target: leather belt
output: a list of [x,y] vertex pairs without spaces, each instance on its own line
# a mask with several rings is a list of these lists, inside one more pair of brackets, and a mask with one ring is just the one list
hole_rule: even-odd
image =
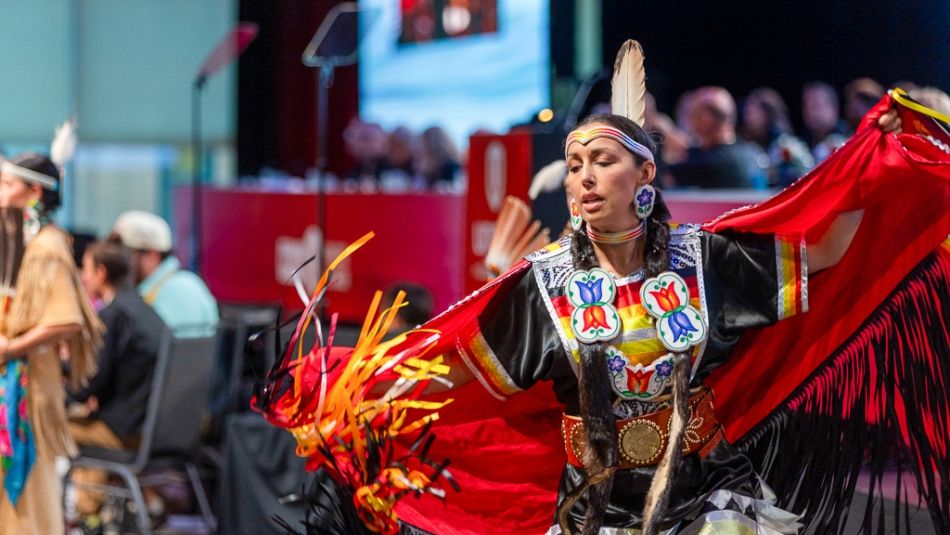
[[[672,407],[634,418],[616,421],[620,469],[650,466],[657,464],[663,453],[667,448],[672,411]],[[689,397],[690,418],[684,433],[683,455],[698,453],[704,457],[723,439],[722,429],[713,412],[713,392],[705,387]],[[580,468],[584,467],[583,463],[585,442],[583,422],[580,417],[564,414],[562,418],[562,438],[569,463]]]

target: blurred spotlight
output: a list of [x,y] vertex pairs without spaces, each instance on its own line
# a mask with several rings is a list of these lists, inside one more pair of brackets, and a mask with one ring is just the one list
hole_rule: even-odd
[[550,121],[554,118],[554,112],[549,108],[544,108],[538,112],[537,119],[542,123],[546,123]]
[[468,29],[471,22],[471,14],[465,6],[454,6],[450,5],[445,7],[442,14],[443,27],[448,35],[457,35],[463,33]]

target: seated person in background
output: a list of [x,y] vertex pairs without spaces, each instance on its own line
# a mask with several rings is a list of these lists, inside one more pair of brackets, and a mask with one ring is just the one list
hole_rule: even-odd
[[182,269],[178,260],[172,253],[171,229],[163,218],[147,212],[132,210],[120,215],[113,228],[113,239],[131,249],[134,279],[138,286],[138,291],[146,303],[152,306],[176,337],[182,338],[214,335],[219,319],[217,304],[204,282],[192,272]]
[[461,161],[459,152],[451,138],[443,128],[435,126],[425,129],[420,137],[419,152],[417,160],[418,172],[424,179],[427,187],[439,190],[446,190],[456,183],[461,169]]
[[398,172],[404,174],[406,178],[411,178],[414,173],[413,161],[414,155],[417,150],[418,140],[411,130],[404,126],[401,126],[394,129],[387,137],[387,150],[384,161],[384,170],[390,172]]
[[925,87],[919,87],[909,90],[910,96],[925,106],[945,115],[950,115],[950,96],[939,88],[927,86]]
[[701,87],[690,94],[688,111],[689,131],[698,139],[699,145],[688,149],[685,160],[669,167],[674,186],[697,186],[703,188],[747,188],[755,185],[763,186],[767,178],[768,157],[762,150],[752,144],[737,140],[736,131],[736,105],[734,99],[723,87]]
[[371,183],[377,182],[384,168],[388,137],[378,124],[362,122],[359,118],[352,118],[344,131],[343,135],[346,151],[354,159],[354,167],[344,175],[345,179]]
[[756,144],[765,151],[769,159],[768,177],[770,186],[784,188],[802,176],[814,166],[814,160],[808,146],[793,134],[784,100],[776,90],[768,87],[759,87],[751,91],[744,101],[742,108],[743,136],[745,140]]
[[848,125],[841,119],[838,95],[833,87],[826,83],[818,81],[806,83],[802,93],[802,117],[805,128],[805,140],[811,149],[816,162],[821,162],[836,149],[841,146],[850,134]]
[[661,152],[657,161],[658,174],[665,174],[667,164],[678,163],[685,159],[690,143],[688,134],[679,128],[670,117],[657,109],[655,98],[648,92],[645,99],[645,118],[644,129],[659,136],[658,142]]
[[[98,370],[85,388],[71,394],[72,399],[85,405],[89,416],[71,419],[68,424],[71,432],[78,445],[106,448],[120,448],[134,446],[141,435],[157,357],[165,325],[153,309],[146,304],[131,285],[131,255],[122,245],[106,242],[96,242],[88,247],[83,257],[81,277],[86,290],[105,305],[98,315],[107,328],[98,357]],[[80,492],[76,509],[82,514],[94,514],[98,508],[99,500],[91,494]],[[95,483],[103,483],[106,478],[104,472],[77,469],[75,479]]]
[[429,290],[423,286],[412,282],[397,282],[388,287],[383,297],[384,308],[392,305],[398,292],[403,290],[406,294],[405,300],[408,302],[398,312],[386,337],[388,339],[421,325],[430,319],[433,306],[433,297]]
[[866,113],[876,104],[885,93],[885,89],[881,84],[870,78],[857,78],[844,87],[845,100],[844,111],[845,119],[850,127],[851,133],[855,131]]

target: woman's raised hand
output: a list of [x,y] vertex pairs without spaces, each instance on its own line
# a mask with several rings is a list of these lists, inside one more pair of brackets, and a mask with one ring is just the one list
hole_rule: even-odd
[[877,125],[886,133],[891,133],[898,134],[901,132],[902,122],[896,109],[892,108],[878,118]]

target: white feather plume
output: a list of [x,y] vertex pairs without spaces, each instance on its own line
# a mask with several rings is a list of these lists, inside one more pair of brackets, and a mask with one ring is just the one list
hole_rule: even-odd
[[534,176],[528,191],[528,197],[533,200],[537,198],[542,192],[547,192],[554,191],[561,187],[568,171],[566,161],[564,160],[557,160],[542,167]]
[[77,144],[77,136],[76,132],[77,124],[77,118],[75,113],[56,129],[55,134],[51,144],[50,153],[50,158],[60,169],[71,160],[75,153]]
[[620,49],[615,62],[611,86],[611,113],[624,116],[643,126],[645,119],[645,101],[646,97],[644,61],[643,51],[639,43],[634,40],[627,40]]

